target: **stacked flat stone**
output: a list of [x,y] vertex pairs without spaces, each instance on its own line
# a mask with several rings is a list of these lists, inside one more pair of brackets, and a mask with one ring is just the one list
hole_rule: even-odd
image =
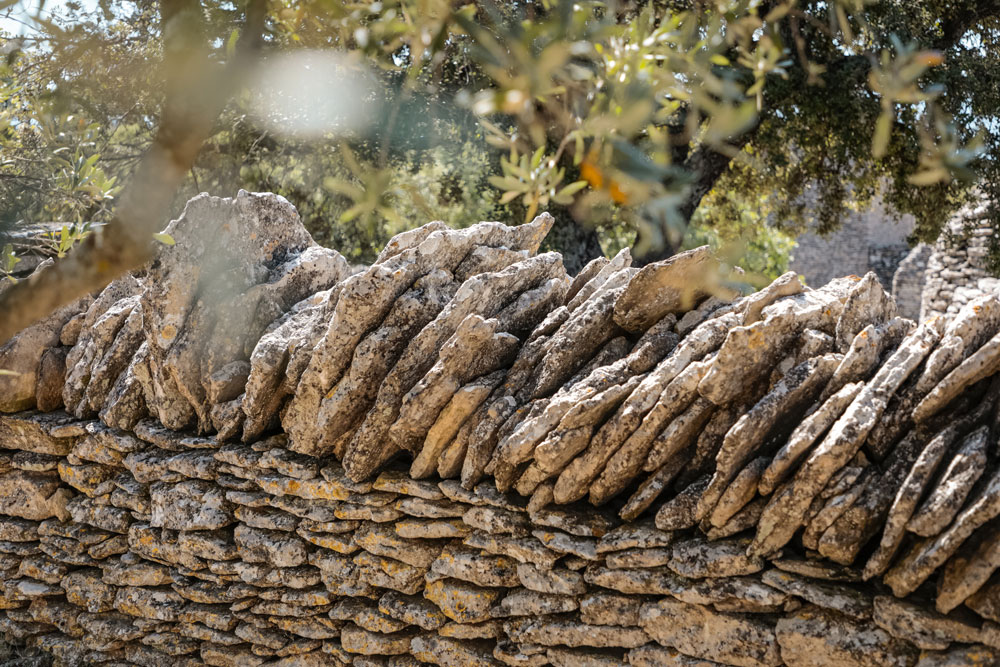
[[[553,220],[546,214],[519,228],[486,222],[458,231],[435,222],[395,237],[373,266],[351,274],[342,256],[314,246],[287,202],[276,196],[242,193],[234,199],[196,198],[167,229],[176,241],[148,268],[44,321],[0,350],[0,357],[29,376],[0,376],[12,394],[0,421],[0,635],[50,652],[64,665],[217,665],[992,665],[1000,659],[1000,470],[997,459],[1000,352],[1000,299],[980,296],[952,315],[916,323],[901,317],[873,273],[808,290],[790,273],[755,294],[738,296],[706,247],[636,270],[626,251],[567,276],[557,253],[535,254]],[[40,367],[58,349],[63,370]]]
[[959,209],[948,221],[933,247],[927,250],[921,297],[921,317],[925,318],[940,314],[954,314],[967,303],[984,294],[1000,294],[1000,281],[990,269],[990,256],[995,240],[994,220],[995,216],[995,204],[980,193],[973,201]]

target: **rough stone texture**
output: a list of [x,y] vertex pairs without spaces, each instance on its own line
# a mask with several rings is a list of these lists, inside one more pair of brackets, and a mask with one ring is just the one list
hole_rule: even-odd
[[787,665],[815,667],[832,667],[844,665],[904,667],[914,665],[917,655],[917,649],[903,641],[893,638],[890,634],[868,622],[860,622],[834,612],[816,607],[807,607],[794,614],[778,620],[775,630],[783,659]]
[[[999,300],[974,298],[952,315],[917,325],[901,317],[872,274],[807,289],[793,273],[739,300],[682,283],[688,270],[718,268],[706,249],[638,271],[626,251],[570,280],[557,253],[534,255],[551,221],[545,216],[518,229],[487,222],[455,232],[436,222],[394,238],[376,264],[349,275],[338,255],[314,247],[283,199],[243,193],[233,200],[197,198],[171,227],[179,243],[147,271],[115,282],[48,333],[41,349],[24,333],[38,365],[24,396],[0,421],[0,637],[50,652],[65,664],[358,666],[473,665],[994,665],[1000,641],[1000,471],[996,466]],[[218,243],[229,243],[240,255],[221,281],[210,280],[224,261]],[[209,218],[230,229],[205,241],[192,227]]]
[[956,213],[948,223],[933,246],[928,248],[920,306],[920,318],[927,318],[937,315],[954,314],[967,303],[984,294],[1000,294],[1000,281],[989,271],[988,258],[993,229],[990,217],[990,202],[981,196]]

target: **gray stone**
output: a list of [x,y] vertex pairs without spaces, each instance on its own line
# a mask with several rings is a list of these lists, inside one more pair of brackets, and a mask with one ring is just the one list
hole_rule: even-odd
[[561,557],[563,552],[559,552],[549,548],[540,540],[535,537],[523,537],[494,536],[479,531],[475,531],[462,541],[468,546],[491,553],[505,555],[521,563],[530,563],[548,570]]
[[424,590],[424,596],[440,608],[447,617],[459,623],[475,623],[490,619],[490,610],[503,594],[501,590],[490,588],[483,588],[462,581],[451,579],[441,579],[427,584]]
[[710,542],[697,538],[674,544],[669,565],[670,569],[682,576],[693,578],[741,576],[761,571],[763,567],[763,559],[746,555],[749,540],[729,540]]
[[655,524],[658,529],[666,531],[678,530],[692,527],[697,524],[696,514],[700,499],[709,485],[711,476],[705,475],[692,482],[682,491],[669,501],[663,504],[657,512],[655,519]]
[[915,408],[913,414],[913,419],[917,422],[925,421],[945,407],[967,387],[996,372],[1000,366],[1000,334],[997,334],[945,376]]
[[787,419],[813,402],[831,377],[840,360],[837,355],[830,354],[804,362],[794,368],[748,412],[738,420],[726,435],[716,459],[716,470],[708,487],[700,500],[696,516],[699,520],[707,518],[741,469],[754,457],[766,437],[780,420]]
[[194,480],[171,484],[159,482],[150,485],[151,507],[152,515],[150,526],[167,528],[175,530],[210,530],[223,527],[232,523],[231,506],[225,498],[222,490],[206,481]]
[[901,597],[910,594],[956,551],[976,529],[1000,514],[1000,476],[994,470],[983,489],[969,505],[959,513],[948,529],[935,538],[924,540],[913,545],[907,554],[894,565],[885,575],[883,579],[892,589],[894,594]]
[[356,544],[370,553],[395,559],[416,567],[428,568],[436,560],[441,552],[443,544],[435,541],[405,539],[398,536],[391,526],[366,521],[354,534],[354,540]]
[[785,664],[820,667],[837,667],[848,664],[869,667],[884,666],[901,667],[913,665],[917,656],[917,651],[905,642],[897,640],[869,621],[857,621],[830,611],[812,607],[807,607],[778,621],[775,630]]
[[491,610],[491,615],[496,618],[502,618],[520,616],[534,616],[566,613],[576,611],[580,605],[575,596],[546,593],[523,589],[515,589],[507,594],[496,607]]
[[542,593],[562,595],[578,595],[584,593],[586,589],[582,575],[567,569],[561,568],[542,569],[529,563],[519,563],[516,568],[517,575],[521,585],[530,590]]
[[831,321],[838,317],[843,307],[842,299],[835,291],[823,289],[785,297],[761,311],[765,318],[750,325],[738,326],[729,330],[716,358],[699,384],[699,393],[717,405],[723,405],[736,398],[771,369],[790,344],[807,328],[822,330],[829,329]]
[[480,586],[509,588],[518,586],[519,582],[514,561],[504,556],[492,555],[482,555],[478,552],[460,547],[446,546],[439,556],[430,566],[431,571],[441,575],[470,582]]
[[67,504],[72,495],[70,490],[61,486],[60,476],[55,472],[34,472],[14,470],[0,474],[0,513],[32,520],[39,520],[56,517],[64,521],[70,517]]
[[813,580],[807,577],[773,569],[764,572],[762,579],[764,583],[823,608],[838,612],[859,620],[871,618],[872,601],[870,596],[845,585]]
[[758,554],[771,554],[786,544],[805,519],[805,514],[814,497],[819,493],[836,471],[854,456],[884,410],[890,397],[926,356],[932,346],[940,337],[936,322],[932,321],[922,325],[904,341],[848,407],[846,411],[834,424],[822,442],[812,452],[783,490],[775,495],[763,512],[754,543],[750,549]]
[[540,618],[536,619],[518,619],[509,621],[504,624],[504,631],[514,642],[555,646],[559,645],[574,647],[588,646],[593,647],[611,647],[634,648],[647,642],[648,638],[644,632],[637,628],[629,628],[618,626],[604,626],[590,625],[576,621]]
[[923,608],[919,605],[884,595],[875,597],[873,620],[877,625],[897,638],[904,639],[923,649],[941,650],[947,648],[954,641],[968,643],[980,641],[981,633],[977,622],[971,623],[955,617],[948,617]]
[[988,427],[984,425],[966,437],[956,452],[934,488],[907,524],[907,529],[921,536],[928,537],[938,534],[949,524],[961,508],[966,498],[983,473],[987,464]]
[[809,450],[820,436],[834,423],[862,389],[863,383],[858,382],[847,384],[820,404],[817,410],[808,416],[796,427],[780,450],[775,454],[761,478],[759,488],[761,495],[770,495],[791,473],[793,468]]
[[445,667],[495,667],[499,664],[493,657],[487,646],[477,642],[467,641],[445,637],[421,635],[413,638],[410,649],[414,657],[423,662],[436,664]]
[[268,563],[280,567],[294,567],[305,563],[307,554],[305,544],[299,539],[281,531],[269,531],[253,528],[243,525],[238,525],[234,531],[234,538],[240,558],[246,562],[257,563]]
[[847,351],[856,335],[867,326],[872,325],[878,326],[896,316],[896,306],[894,301],[883,289],[875,272],[869,272],[850,290],[842,312],[836,326],[836,346],[838,352],[843,353]]
[[661,644],[673,647],[689,655],[740,666],[755,667],[762,665],[781,665],[782,661],[773,626],[763,619],[714,612],[698,606],[665,598],[656,603],[651,603],[643,606],[640,613],[640,625],[651,637]]
[[628,331],[644,331],[668,314],[688,311],[699,301],[713,291],[713,286],[719,285],[718,262],[707,245],[674,255],[666,260],[652,263],[644,267],[629,281],[628,286],[616,303],[614,309],[614,319],[617,324]]

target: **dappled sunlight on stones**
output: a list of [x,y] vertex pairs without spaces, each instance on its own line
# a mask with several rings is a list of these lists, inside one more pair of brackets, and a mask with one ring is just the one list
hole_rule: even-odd
[[287,201],[243,192],[232,200],[198,197],[169,228],[176,241],[147,270],[122,278],[10,347],[37,370],[1,410],[0,443],[0,635],[49,651],[65,664],[414,667],[421,664],[543,666],[988,665],[1000,649],[1000,496],[995,413],[1000,392],[1000,307],[994,297],[977,298],[947,317],[916,323],[901,317],[874,275],[839,279],[813,290],[788,273],[753,295],[723,290],[722,266],[705,247],[637,270],[627,250],[569,277],[557,253],[535,254],[553,220],[546,214],[519,228],[485,222],[456,231],[434,222],[395,237],[374,265],[350,272],[341,256],[313,245]]

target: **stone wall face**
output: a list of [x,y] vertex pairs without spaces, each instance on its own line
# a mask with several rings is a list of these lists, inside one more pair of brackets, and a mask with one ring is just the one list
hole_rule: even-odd
[[954,314],[972,300],[984,294],[1000,294],[1000,278],[995,277],[988,269],[988,258],[993,232],[993,228],[989,219],[990,207],[987,201],[983,200],[964,207],[952,218],[938,239],[928,259],[922,298],[921,315],[925,317],[941,314]]
[[196,198],[168,229],[177,242],[146,269],[40,323],[0,349],[0,367],[22,371],[0,382],[0,634],[39,647],[67,665],[539,665],[994,665],[1000,658],[1000,470],[997,459],[1000,299],[983,295],[951,315],[916,323],[902,316],[873,273],[806,289],[791,272],[752,296],[727,295],[707,248],[635,270],[627,254],[595,261],[571,279],[556,253],[535,254],[552,218],[513,228],[486,222],[457,232],[435,222],[396,237],[373,265],[353,274],[341,256],[313,245],[287,202],[275,196],[242,193],[234,199]]

